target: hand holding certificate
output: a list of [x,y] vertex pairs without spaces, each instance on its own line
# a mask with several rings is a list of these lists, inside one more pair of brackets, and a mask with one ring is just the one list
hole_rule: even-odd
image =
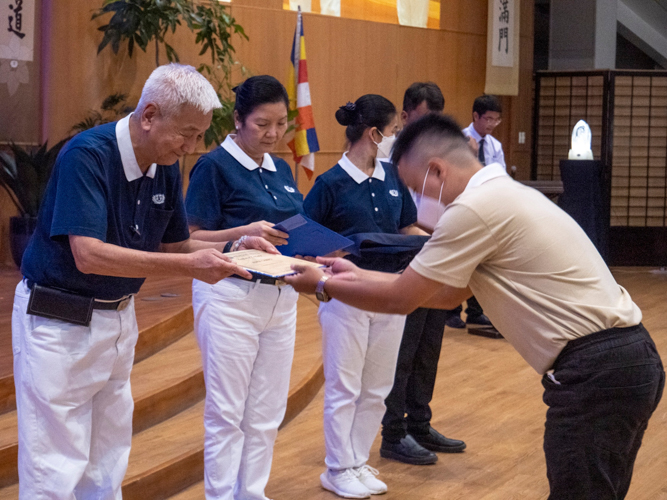
[[321,264],[302,260],[278,254],[271,254],[258,250],[243,250],[225,254],[232,262],[254,274],[266,276],[274,278],[281,278],[285,276],[295,274],[291,266],[296,265],[317,268],[325,267]]

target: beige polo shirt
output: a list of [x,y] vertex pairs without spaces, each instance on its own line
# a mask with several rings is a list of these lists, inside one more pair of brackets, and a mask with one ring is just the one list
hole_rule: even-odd
[[463,193],[448,206],[436,226],[433,236],[411,263],[411,267],[422,276],[459,289],[468,285],[495,326],[537,372],[542,374],[551,368],[557,356],[569,340],[608,328],[633,326],[640,323],[642,314],[625,289],[617,284],[597,250],[581,228],[573,219],[542,194],[511,179],[500,164],[492,164],[482,169],[472,177]]

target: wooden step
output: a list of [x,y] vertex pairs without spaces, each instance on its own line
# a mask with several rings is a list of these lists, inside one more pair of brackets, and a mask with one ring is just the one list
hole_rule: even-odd
[[18,479],[17,463],[18,449],[17,420],[16,411],[13,411],[0,415],[0,488],[16,483]]
[[[192,330],[193,318],[191,306],[191,279],[180,277],[148,279],[135,299],[135,307],[140,334],[135,351],[135,364],[145,359],[183,336]],[[12,368],[11,323],[11,318],[14,290],[21,277],[20,273],[14,269],[1,268],[0,273],[0,331],[7,332],[7,335],[0,336],[0,414],[15,410],[14,382]]]
[[172,492],[179,491],[200,480],[203,472],[203,449],[204,427],[203,420],[204,400],[194,406],[161,423],[135,435],[133,440],[128,469],[123,486],[123,499],[128,500],[140,500],[164,498],[164,492]]
[[204,481],[201,481],[170,497],[169,496],[169,500],[200,500],[205,498],[205,485]]
[[[125,500],[156,498],[167,498],[171,495],[184,495],[183,499],[204,499],[203,488],[203,402],[187,411],[190,419],[197,408],[201,408],[198,423],[200,448],[190,443],[188,449],[176,458],[172,457],[165,459],[156,450],[146,455],[136,450],[144,446],[158,446],[148,439],[140,443],[139,437],[155,432],[159,435],[170,432],[165,426],[173,422],[173,429],[179,428],[179,415],[136,436],[133,442],[133,453],[130,457],[130,466],[123,489],[123,496]],[[321,332],[317,316],[318,301],[308,296],[301,296],[298,303],[297,330],[294,361],[291,374],[290,389],[285,417],[281,425],[281,429],[304,409],[317,394],[324,382],[321,352]],[[151,456],[162,461],[135,477],[130,477],[134,460],[145,460],[144,456]]]
[[193,328],[193,314],[191,305],[187,305],[182,307],[178,312],[140,332],[135,349],[135,364],[140,362],[158,352],[189,333]]
[[[205,394],[199,352],[194,335],[190,333],[134,366],[132,377],[133,393],[135,400],[135,433],[128,471],[124,482],[123,493],[125,499],[151,499],[166,498],[203,479],[203,398]],[[323,384],[320,329],[317,319],[317,305],[311,298],[301,297],[298,304],[297,335],[286,415],[281,428],[307,406]],[[15,414],[0,415],[0,440],[11,425],[13,415],[13,437],[16,433]],[[11,484],[0,491],[0,500],[7,498],[15,499],[17,494],[16,484]],[[16,451],[13,455],[14,482],[16,471]],[[0,446],[0,472],[3,464],[2,450]]]
[[134,366],[131,377],[132,389],[135,406],[133,418],[133,432],[138,433],[171,417],[205,398],[205,388],[201,360],[201,354],[194,333],[191,332],[179,340]]
[[[170,419],[135,436],[132,446],[133,451],[130,457],[130,465],[123,487],[123,500],[138,500],[164,498],[175,500],[199,500],[204,498],[203,421],[203,401],[195,406]],[[285,418],[281,425],[281,429],[304,409],[317,394],[324,383],[321,359],[310,371],[308,376],[290,390]],[[168,495],[178,492],[173,498]],[[182,430],[182,435],[174,435]],[[158,464],[150,467],[150,463]]]
[[0,489],[0,500],[17,500],[18,498],[19,488],[18,484],[13,484],[13,485]]
[[[190,333],[157,353],[134,366],[131,376],[132,389],[135,405],[133,420],[133,432],[137,433],[171,417],[188,408],[204,398],[205,392],[200,353],[194,334]],[[12,484],[18,480],[17,471],[17,429],[16,410],[0,416],[0,487]]]
[[[200,481],[203,473],[203,418],[204,400],[175,416],[134,436],[128,469],[123,485],[123,499],[128,500],[142,500],[164,498],[163,491],[179,491],[195,482]],[[13,484],[0,490],[0,500],[15,500],[18,496],[18,484]],[[193,471],[200,473],[192,477]]]
[[13,371],[13,360],[11,326],[11,318],[13,310],[13,304],[15,289],[22,276],[18,269],[13,267],[0,266],[0,332],[3,332],[0,336],[0,413],[15,409],[14,383],[12,371]]

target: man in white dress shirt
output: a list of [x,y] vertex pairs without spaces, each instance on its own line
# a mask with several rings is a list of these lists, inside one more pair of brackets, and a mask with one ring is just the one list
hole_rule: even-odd
[[468,137],[474,139],[477,145],[478,159],[483,166],[493,163],[498,163],[506,168],[502,144],[495,138],[491,134],[501,121],[502,108],[499,99],[495,96],[485,94],[475,99],[472,113],[473,121],[467,128],[463,129],[463,133]]
[[[471,139],[471,146],[477,150],[477,157],[482,166],[498,163],[506,170],[504,155],[501,143],[490,134],[500,124],[502,109],[499,99],[495,96],[485,94],[475,99],[472,112],[473,122],[466,128],[462,130],[465,136]],[[489,336],[495,336],[496,332],[492,329],[492,325],[476,298],[472,296],[467,301],[466,316],[466,325],[474,327],[483,327],[482,330],[472,330],[472,333],[479,332],[486,332],[487,327],[493,330]],[[465,326],[460,317],[462,307],[460,306],[450,313],[447,322],[447,326],[461,329]]]

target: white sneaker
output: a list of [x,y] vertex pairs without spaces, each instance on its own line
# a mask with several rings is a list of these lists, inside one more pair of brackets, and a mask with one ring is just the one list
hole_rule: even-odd
[[368,465],[365,465],[354,469],[360,482],[369,490],[372,495],[379,495],[387,492],[387,485],[376,477],[379,473],[378,470]]
[[339,496],[345,498],[352,498],[357,499],[370,497],[371,493],[366,486],[360,482],[358,475],[354,469],[346,469],[338,471],[333,471],[328,469],[320,475],[321,484],[323,488],[334,493]]

